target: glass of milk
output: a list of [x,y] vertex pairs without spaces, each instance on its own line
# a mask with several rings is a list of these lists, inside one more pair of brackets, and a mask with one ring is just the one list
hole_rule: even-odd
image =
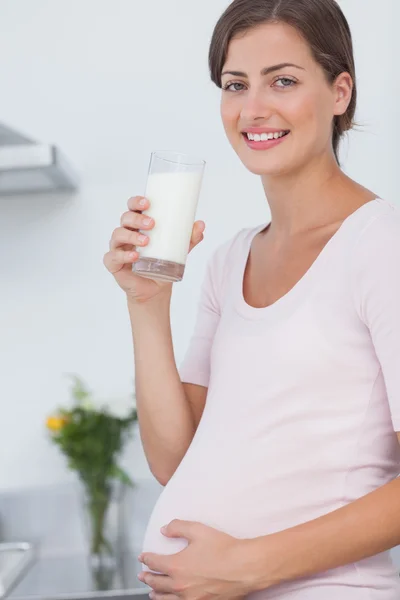
[[143,232],[150,238],[147,246],[138,248],[140,258],[133,266],[133,271],[139,275],[150,278],[170,282],[182,281],[193,228],[205,165],[205,161],[183,154],[172,152],[153,152],[151,156],[145,196],[150,202],[150,208],[143,213],[154,219],[155,225],[152,230]]

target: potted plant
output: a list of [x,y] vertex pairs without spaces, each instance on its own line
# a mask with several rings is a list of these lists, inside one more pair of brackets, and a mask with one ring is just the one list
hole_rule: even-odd
[[51,439],[58,447],[67,459],[68,465],[77,475],[82,487],[86,517],[90,538],[90,554],[93,566],[109,564],[116,564],[121,543],[122,527],[121,502],[126,486],[132,486],[133,482],[126,472],[120,466],[119,461],[122,451],[137,418],[134,396],[122,400],[101,400],[92,395],[78,376],[72,375],[72,384],[71,393],[73,402],[70,408],[60,408],[48,418],[46,423]]

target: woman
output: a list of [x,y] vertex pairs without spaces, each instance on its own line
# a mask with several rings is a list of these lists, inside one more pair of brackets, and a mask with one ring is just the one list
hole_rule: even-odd
[[[134,341],[138,406],[142,440],[152,473],[165,487],[152,514],[144,544],[142,580],[152,587],[155,600],[183,598],[234,598],[306,600],[394,600],[400,597],[399,579],[387,550],[400,543],[399,441],[396,434],[400,429],[400,210],[343,174],[337,161],[341,135],[352,126],[356,105],[356,83],[351,35],[345,18],[335,0],[234,0],[217,23],[210,48],[210,68],[213,81],[222,89],[221,114],[227,137],[243,164],[261,178],[271,213],[270,223],[242,231],[218,249],[210,261],[203,286],[196,329],[179,375],[174,360],[169,317],[171,285],[143,279],[130,272],[146,240],[137,233],[155,225],[140,213],[150,205],[147,199],[134,197],[114,234],[104,262],[127,295]],[[193,228],[192,248],[203,239],[204,224],[198,221]]]

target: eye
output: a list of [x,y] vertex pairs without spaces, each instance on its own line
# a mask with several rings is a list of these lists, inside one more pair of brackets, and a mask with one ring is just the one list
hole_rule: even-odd
[[239,82],[230,82],[232,83],[228,83],[223,86],[223,90],[226,91],[235,92],[242,91],[242,89],[230,89],[234,86],[242,86],[243,89],[245,85]]
[[[280,77],[274,81],[274,85],[276,85],[276,87],[283,88],[291,87],[297,83],[297,81],[293,79],[286,77]],[[280,83],[279,84],[279,85],[276,84]]]

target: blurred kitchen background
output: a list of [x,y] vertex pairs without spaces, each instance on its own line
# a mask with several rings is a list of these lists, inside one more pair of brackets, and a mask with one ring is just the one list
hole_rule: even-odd
[[[240,229],[266,221],[269,216],[259,179],[246,171],[228,145],[219,117],[219,92],[208,79],[207,49],[215,22],[230,1],[146,0],[1,0],[0,5],[0,123],[27,138],[42,144],[54,144],[67,160],[79,183],[75,191],[1,195],[2,172],[0,176],[0,355],[1,408],[0,427],[0,541],[36,541],[43,557],[78,556],[84,544],[75,492],[75,475],[66,468],[65,460],[49,441],[43,422],[55,407],[70,400],[65,373],[78,373],[100,396],[121,397],[131,393],[134,378],[131,334],[124,296],[101,261],[129,197],[144,192],[150,153],[155,150],[174,150],[202,157],[208,162],[197,215],[207,223],[205,240],[190,258],[184,281],[175,286],[172,312],[174,343],[178,363],[182,360],[194,324],[197,300],[206,262],[216,246]],[[400,16],[400,2],[391,0],[369,0],[341,0],[354,35],[359,87],[358,131],[351,133],[341,152],[346,172],[395,204],[399,202],[395,159],[399,129],[396,92],[400,77],[393,58],[400,50],[397,26]],[[129,546],[139,547],[149,513],[161,489],[148,470],[137,431],[124,452],[123,465],[136,484],[131,500]],[[20,597],[34,595],[56,597],[57,590],[37,575],[35,582],[20,589]],[[400,555],[393,553],[400,568]]]

